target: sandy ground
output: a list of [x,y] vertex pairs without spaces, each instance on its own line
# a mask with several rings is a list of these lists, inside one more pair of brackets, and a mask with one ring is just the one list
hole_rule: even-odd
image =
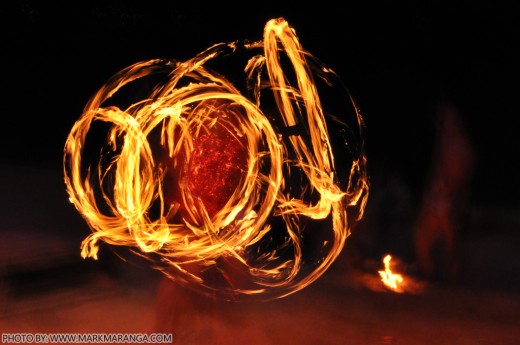
[[[3,168],[1,186],[5,197],[1,215],[4,220],[0,232],[0,333],[146,333],[161,332],[173,335],[173,344],[350,344],[357,345],[386,344],[406,344],[517,345],[520,338],[520,292],[518,281],[518,236],[500,237],[490,235],[470,238],[461,251],[465,254],[467,278],[462,284],[427,283],[408,277],[416,284],[403,293],[394,293],[383,286],[374,267],[363,271],[351,269],[346,265],[336,265],[312,285],[290,296],[275,301],[238,303],[215,302],[178,287],[147,266],[110,259],[84,260],[79,257],[79,243],[89,231],[66,202],[60,174],[30,169]],[[501,279],[500,285],[492,283]]]
[[520,294],[493,291],[482,291],[446,286],[429,286],[419,294],[395,293],[382,288],[378,292],[359,285],[344,277],[340,279],[330,274],[309,287],[288,297],[276,301],[237,303],[213,302],[172,285],[159,276],[145,270],[142,281],[113,282],[109,277],[99,276],[80,286],[31,295],[26,295],[2,300],[1,332],[52,333],[150,333],[159,332],[173,335],[173,344],[406,344],[472,344],[515,345],[520,337]]

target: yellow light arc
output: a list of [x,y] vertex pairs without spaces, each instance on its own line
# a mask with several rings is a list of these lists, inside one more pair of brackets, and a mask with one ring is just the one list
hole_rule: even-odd
[[[263,40],[256,42],[217,44],[184,63],[158,59],[137,63],[122,70],[107,82],[89,101],[68,135],[64,150],[64,172],[66,188],[71,201],[93,231],[81,244],[81,256],[98,259],[99,241],[112,245],[136,248],[135,253],[150,259],[169,277],[183,283],[204,287],[212,293],[223,291],[228,294],[285,296],[308,286],[325,272],[340,253],[350,232],[347,210],[351,210],[356,220],[361,220],[368,196],[368,179],[366,175],[366,159],[362,146],[364,124],[360,113],[351,98],[357,128],[352,129],[357,135],[361,149],[351,153],[353,157],[347,176],[340,177],[347,182],[342,191],[339,185],[329,128],[314,79],[316,75],[323,80],[336,76],[333,71],[320,65],[320,71],[313,70],[308,62],[314,58],[302,48],[294,31],[282,17],[266,22]],[[156,157],[154,144],[150,142],[151,134],[159,129],[161,146],[175,163],[178,156],[184,156],[189,161],[194,138],[202,132],[211,131],[216,121],[245,143],[247,154],[247,168],[227,204],[214,215],[210,217],[202,201],[193,196],[188,188],[183,188],[180,197],[187,210],[187,215],[178,218],[178,205],[165,202],[164,177],[168,168]],[[223,76],[205,66],[212,61],[235,53],[240,49],[255,53],[245,65],[244,70],[252,96],[247,97],[232,83]],[[303,235],[307,219],[319,221],[329,219],[332,236],[322,243],[323,253],[306,269],[305,248]],[[106,103],[121,89],[139,80],[156,74],[166,75],[162,82],[150,89],[147,97],[123,109]],[[85,162],[85,149],[91,127],[100,122],[110,125],[101,157],[105,157],[104,165]],[[221,258],[230,258],[239,265],[247,278],[246,282],[235,280],[227,286],[215,286],[205,274],[215,266],[218,272],[225,271],[220,265]],[[282,243],[273,246],[271,236],[273,216],[283,219],[285,226]],[[271,92],[280,123],[274,124],[261,103],[266,92]],[[280,53],[285,54],[294,72],[296,85],[292,85],[282,64]],[[302,127],[305,134],[284,136],[279,133],[280,124],[287,128]],[[299,188],[290,188],[289,183],[293,171],[300,171],[300,178],[306,185]],[[232,110],[218,118],[212,117],[216,110],[212,99]]]

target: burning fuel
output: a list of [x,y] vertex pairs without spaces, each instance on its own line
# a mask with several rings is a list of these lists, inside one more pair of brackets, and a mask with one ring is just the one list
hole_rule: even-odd
[[391,268],[391,264],[392,256],[388,254],[384,257],[383,261],[385,269],[378,272],[381,277],[382,282],[388,287],[392,289],[397,292],[402,292],[401,285],[404,280],[402,274],[394,273]]
[[330,267],[343,248],[353,222],[362,219],[369,189],[364,148],[364,124],[360,112],[338,76],[302,47],[295,32],[282,17],[266,22],[262,40],[215,44],[187,61],[160,59],[139,62],[120,71],[95,93],[72,128],[65,143],[63,164],[66,189],[73,204],[93,231],[81,244],[81,256],[97,259],[100,243],[129,248],[136,254],[150,260],[153,266],[175,281],[208,294],[229,299],[245,297],[279,298],[300,290],[315,281]]

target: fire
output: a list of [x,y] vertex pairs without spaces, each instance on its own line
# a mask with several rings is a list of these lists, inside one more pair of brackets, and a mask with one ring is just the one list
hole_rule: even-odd
[[[229,297],[251,296],[282,297],[306,287],[322,275],[337,257],[350,233],[351,219],[361,220],[368,196],[368,184],[363,140],[364,128],[362,117],[352,98],[335,73],[302,48],[294,29],[282,18],[267,21],[262,40],[219,43],[184,62],[160,59],[139,62],[118,72],[89,100],[81,116],[73,126],[65,143],[63,165],[66,189],[73,204],[93,231],[81,244],[81,257],[98,259],[99,243],[132,248],[134,253],[150,260],[154,266],[173,280],[212,295]],[[222,60],[246,56],[242,69],[243,81],[233,82],[217,71]],[[234,61],[225,65],[229,69],[240,65]],[[323,89],[330,98],[320,97]]]
[[381,271],[378,271],[381,277],[382,282],[387,286],[397,292],[401,292],[401,287],[399,286],[403,283],[404,279],[402,275],[392,272],[391,265],[392,256],[389,254],[384,257],[383,261],[385,269]]

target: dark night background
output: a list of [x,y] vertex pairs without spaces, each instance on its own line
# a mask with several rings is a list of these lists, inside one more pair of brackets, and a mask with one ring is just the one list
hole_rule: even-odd
[[193,9],[189,3],[146,1],[65,2],[7,1],[0,6],[2,45],[1,95],[3,108],[1,157],[3,163],[55,167],[61,166],[61,153],[66,135],[89,98],[108,78],[121,69],[138,61],[154,58],[186,59],[215,43],[247,38],[261,38],[266,20],[280,16],[284,16],[295,29],[304,47],[337,72],[354,95],[363,113],[367,126],[367,151],[372,160],[384,158],[391,167],[400,171],[410,183],[419,184],[427,165],[433,132],[431,111],[442,97],[450,99],[460,108],[480,155],[474,196],[481,203],[518,204],[519,143],[517,132],[517,94],[519,26],[518,21],[519,7],[514,1],[463,1],[445,2],[413,1],[347,2],[341,10],[331,6],[274,6],[258,2],[247,9],[229,9],[214,5]]
[[[88,230],[66,202],[62,171],[63,146],[68,133],[88,100],[109,77],[135,62],[156,58],[187,59],[216,43],[245,39],[261,39],[265,23],[271,18],[284,17],[295,30],[304,48],[338,73],[356,100],[366,123],[366,148],[373,195],[367,203],[376,215],[379,208],[389,207],[384,196],[390,180],[395,181],[409,194],[413,213],[420,197],[430,163],[434,132],[433,114],[437,105],[446,100],[459,109],[477,151],[477,164],[471,190],[471,218],[480,224],[470,231],[504,239],[505,244],[496,245],[480,257],[498,261],[499,272],[490,273],[482,279],[506,274],[501,287],[520,289],[518,259],[513,255],[519,251],[520,177],[519,93],[520,61],[520,2],[513,1],[343,1],[341,7],[321,1],[314,4],[303,2],[278,6],[269,2],[241,2],[239,6],[215,2],[208,6],[201,2],[149,1],[4,1],[0,4],[0,97],[1,103],[0,170],[4,224],[16,224],[21,219],[30,224],[53,224],[51,218],[63,218],[51,232],[70,231],[75,223],[77,239],[85,238]],[[392,224],[385,229],[371,230],[377,244],[369,254],[376,256],[392,249],[404,258],[413,260],[407,230],[398,233],[399,224]],[[41,176],[23,182],[16,169],[43,171],[50,176],[51,184]],[[62,198],[63,212],[49,205]],[[486,251],[486,244],[475,246],[478,251]],[[400,215],[392,215],[389,221],[398,222]]]
[[339,74],[358,102],[367,126],[367,151],[371,169],[386,168],[398,174],[417,192],[424,180],[431,154],[434,107],[443,99],[449,100],[460,109],[478,152],[478,165],[474,179],[473,200],[479,204],[517,207],[520,184],[518,177],[520,148],[518,136],[518,45],[520,41],[519,5],[512,1],[461,1],[445,2],[411,1],[347,2],[341,10],[333,6],[276,6],[260,3],[236,10],[215,5],[192,8],[189,2],[145,1],[59,2],[5,1],[0,8],[2,44],[1,98],[3,107],[1,155],[2,164],[17,164],[61,169],[62,151],[66,135],[91,95],[114,73],[135,62],[155,58],[187,59],[215,43],[244,39],[260,39],[267,19],[284,16],[296,31],[304,47]]

